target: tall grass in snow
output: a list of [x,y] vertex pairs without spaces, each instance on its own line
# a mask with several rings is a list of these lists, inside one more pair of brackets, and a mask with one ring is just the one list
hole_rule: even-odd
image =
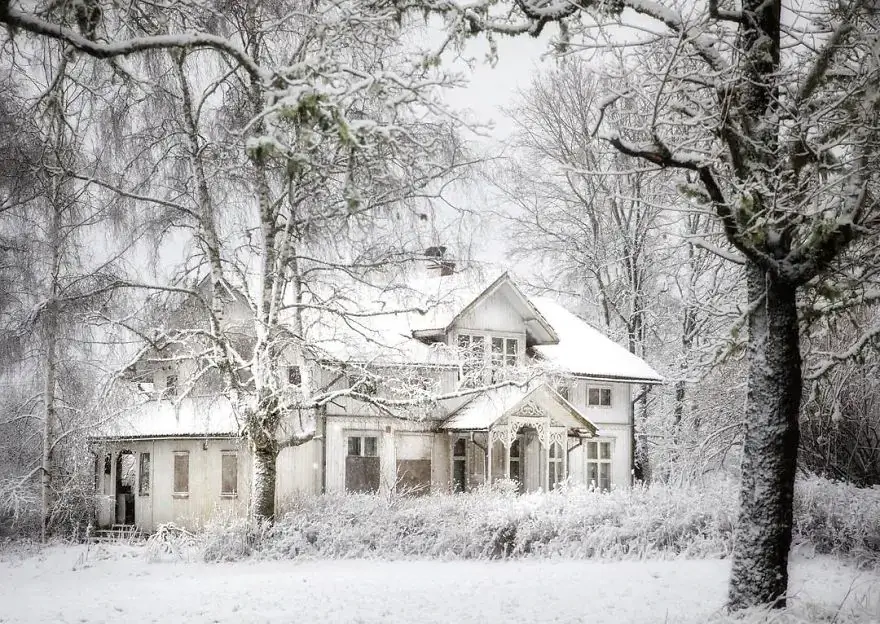
[[[494,559],[520,557],[614,559],[727,557],[732,551],[737,510],[738,484],[731,480],[718,480],[707,484],[639,486],[605,493],[582,487],[571,487],[548,493],[516,495],[503,485],[463,494],[439,494],[423,497],[385,496],[346,494],[296,497],[283,506],[285,512],[274,525],[255,526],[244,521],[220,520],[189,540],[207,561],[234,560],[252,556],[261,558]],[[852,556],[868,564],[880,558],[880,488],[861,489],[816,478],[799,481],[796,490],[794,536],[796,550]],[[154,539],[170,540],[168,531]]]

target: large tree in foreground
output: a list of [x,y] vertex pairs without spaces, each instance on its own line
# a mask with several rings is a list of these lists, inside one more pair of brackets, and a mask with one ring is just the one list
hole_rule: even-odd
[[[730,608],[785,603],[792,524],[792,503],[799,436],[798,418],[802,388],[798,295],[825,280],[855,239],[880,234],[880,213],[877,206],[880,105],[878,14],[873,3],[860,0],[820,2],[784,7],[781,0],[744,0],[740,3],[642,0],[552,2],[523,0],[507,3],[479,0],[467,3],[423,0],[422,4],[446,16],[452,38],[470,37],[475,33],[540,34],[548,23],[558,23],[557,48],[570,53],[605,52],[603,71],[618,86],[601,101],[595,134],[624,154],[661,167],[691,172],[686,194],[712,209],[722,226],[730,251],[718,251],[746,268],[748,300],[747,314],[749,369],[741,500],[729,597]],[[630,97],[644,98],[650,114],[613,124],[615,106]]]

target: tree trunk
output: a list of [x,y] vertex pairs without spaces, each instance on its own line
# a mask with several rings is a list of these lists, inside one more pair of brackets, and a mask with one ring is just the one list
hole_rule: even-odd
[[277,458],[277,451],[273,448],[269,449],[253,446],[253,477],[251,501],[252,517],[256,520],[273,522],[275,517],[276,462]]
[[41,481],[41,541],[46,542],[48,535],[53,503],[52,491],[53,487],[54,461],[53,454],[55,439],[56,404],[55,400],[57,333],[57,314],[54,302],[46,309],[45,329],[46,351],[44,366],[44,406],[42,442]]
[[788,284],[750,263],[747,267],[749,302],[755,307],[749,318],[749,370],[747,408],[747,427],[743,450],[740,517],[737,526],[728,604],[732,610],[767,604],[784,608],[788,581],[788,559],[792,530],[792,505],[799,435],[798,418],[801,395],[801,364],[795,286]]

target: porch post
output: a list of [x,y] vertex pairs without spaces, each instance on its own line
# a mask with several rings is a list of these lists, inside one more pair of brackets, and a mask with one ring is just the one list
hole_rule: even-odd
[[568,475],[568,453],[569,439],[566,431],[563,436],[564,444],[560,445],[563,453],[562,456],[563,468],[562,477],[567,479]]
[[[510,444],[504,445],[505,453],[505,459],[504,470],[505,478],[509,480],[510,478]],[[522,449],[520,449],[521,453],[522,456]]]

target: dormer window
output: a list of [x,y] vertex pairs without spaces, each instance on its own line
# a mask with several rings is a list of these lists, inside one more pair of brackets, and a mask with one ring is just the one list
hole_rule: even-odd
[[517,366],[518,340],[514,338],[508,338],[492,337],[492,361],[493,367],[508,366]]
[[300,386],[302,382],[301,370],[299,366],[288,366],[287,368],[288,380],[288,384],[296,386]]
[[462,361],[461,375],[462,381],[466,384],[473,385],[479,383],[477,377],[482,366],[485,355],[485,339],[483,335],[461,334],[458,337],[458,346],[462,351],[463,363]]

